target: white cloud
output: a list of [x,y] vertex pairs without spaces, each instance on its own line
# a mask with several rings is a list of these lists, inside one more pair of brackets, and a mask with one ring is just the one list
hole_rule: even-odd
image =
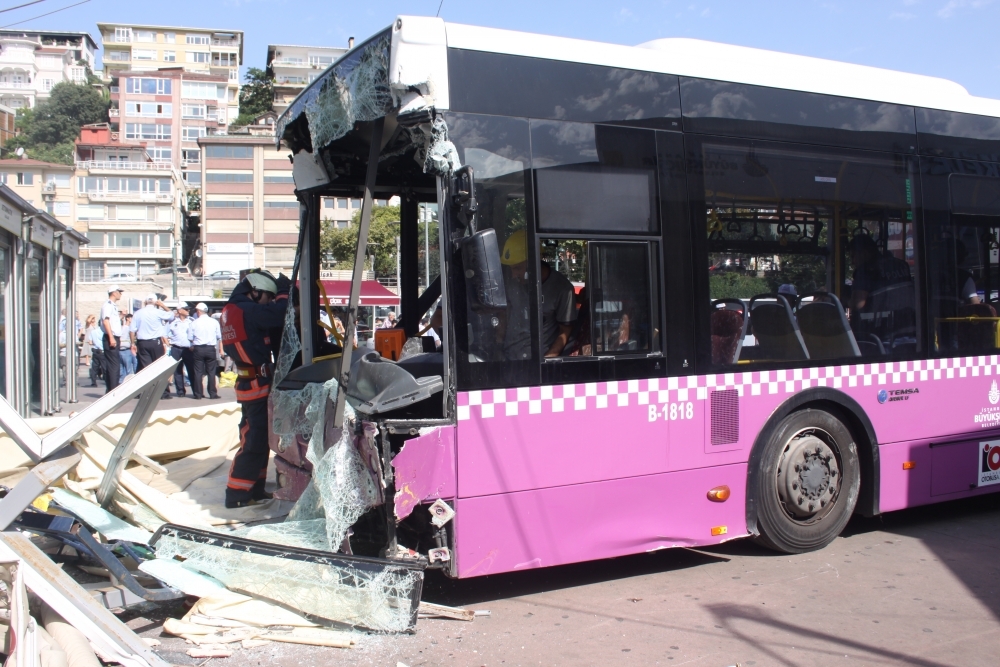
[[956,14],[959,10],[967,8],[972,9],[978,9],[990,4],[993,0],[949,0],[942,8],[938,10],[937,15],[942,18],[950,18]]

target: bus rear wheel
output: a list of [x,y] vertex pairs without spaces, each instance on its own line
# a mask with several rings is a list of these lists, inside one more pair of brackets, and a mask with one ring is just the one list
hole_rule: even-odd
[[823,410],[807,409],[791,414],[781,421],[765,446],[761,459],[762,468],[757,478],[756,499],[759,534],[758,541],[770,548],[785,553],[801,553],[825,547],[838,536],[851,517],[857,501],[860,485],[860,471],[856,445],[849,429],[833,415]]

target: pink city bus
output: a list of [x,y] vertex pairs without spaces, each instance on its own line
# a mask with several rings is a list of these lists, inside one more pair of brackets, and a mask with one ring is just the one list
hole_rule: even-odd
[[[321,300],[314,286],[332,260],[324,248],[323,207],[362,199],[355,256],[352,306],[342,314],[351,339],[364,263],[372,252],[373,206],[400,203],[389,237],[398,235],[400,322],[376,349],[346,349],[339,416],[346,398],[357,412],[354,428],[374,433],[387,500],[355,521],[351,541],[356,554],[395,555],[401,546],[455,577],[470,577],[751,537],[778,551],[796,553],[825,547],[855,514],[870,515],[1000,490],[1000,316],[1000,101],[978,98],[947,80],[688,39],[665,39],[630,47],[452,24],[433,18],[404,16],[339,59],[302,92],[277,121],[278,140],[294,157],[296,192],[301,203],[300,285],[304,359],[319,357]],[[308,472],[279,459],[282,484]]]

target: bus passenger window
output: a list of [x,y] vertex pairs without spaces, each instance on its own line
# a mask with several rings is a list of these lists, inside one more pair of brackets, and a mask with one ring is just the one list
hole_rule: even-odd
[[587,260],[587,241],[563,239],[556,240],[546,239],[541,241],[541,321],[539,345],[543,357],[574,356],[590,356],[590,309],[586,300]]
[[695,177],[703,177],[708,303],[712,365],[728,365],[805,362],[863,357],[904,357],[917,350],[913,166],[898,159],[853,151],[750,142],[698,139],[699,159],[692,162]]
[[658,335],[657,320],[651,314],[649,255],[649,243],[591,243],[593,258],[590,287],[595,354],[647,353],[658,348]]

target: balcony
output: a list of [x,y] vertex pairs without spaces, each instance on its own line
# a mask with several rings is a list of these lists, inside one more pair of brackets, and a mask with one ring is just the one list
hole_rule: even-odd
[[120,116],[120,109],[115,109],[113,108],[108,110],[109,118],[119,118]]
[[240,40],[235,38],[229,39],[223,39],[213,38],[211,41],[211,45],[214,47],[223,47],[238,48],[240,45]]
[[33,90],[33,85],[29,83],[23,82],[13,82],[0,80],[0,89],[28,90]]
[[272,62],[272,67],[284,67],[309,68],[312,66],[304,59],[275,58]]
[[154,248],[137,246],[125,247],[98,247],[88,246],[88,250],[89,258],[111,258],[127,256],[153,257],[166,259],[171,257],[172,252],[171,248]]
[[189,167],[196,166],[200,167],[201,162],[200,159],[183,159],[181,162],[183,167]]
[[115,221],[89,220],[87,223],[89,231],[112,231],[149,232],[171,232],[173,227],[172,223],[156,222]]
[[174,198],[171,193],[127,192],[88,191],[86,194],[89,200],[93,202],[128,203],[172,203]]
[[114,161],[77,161],[75,166],[79,169],[86,169],[90,171],[112,170],[113,171],[151,171],[170,172],[173,166],[168,162],[156,163],[158,162],[136,162]]

